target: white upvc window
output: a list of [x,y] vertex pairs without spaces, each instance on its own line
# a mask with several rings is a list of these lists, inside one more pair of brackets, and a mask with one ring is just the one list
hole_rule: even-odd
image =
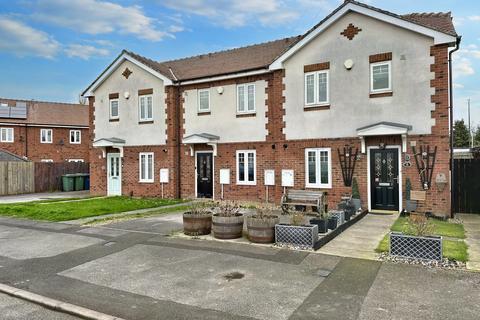
[[305,151],[305,169],[306,187],[313,188],[332,188],[332,177],[331,154],[331,148],[306,148]]
[[237,184],[242,185],[256,185],[256,150],[241,150],[236,152],[237,176]]
[[391,61],[384,61],[386,62],[370,63],[370,81],[371,79],[370,87],[372,93],[383,92],[387,92],[392,90],[391,71]]
[[245,84],[237,85],[237,113],[253,113],[256,111],[255,100],[255,83]]
[[198,112],[206,112],[210,111],[210,90],[208,89],[204,89],[206,90],[198,90]]
[[139,98],[139,117],[140,121],[149,121],[153,120],[153,95],[149,94],[150,95],[140,95]]
[[139,154],[139,181],[142,182],[154,182],[154,153],[152,152],[145,152]]
[[68,159],[68,162],[78,162],[82,163],[85,161],[82,159]]
[[13,143],[14,141],[14,129],[12,128],[0,128],[0,142]]
[[329,103],[329,71],[327,70],[305,73],[305,105],[309,106],[314,105],[325,105]]
[[109,102],[110,115],[110,119],[118,119],[119,117],[119,100],[118,98],[116,99],[110,99]]
[[41,129],[40,132],[40,142],[43,143],[52,143],[53,139],[53,133],[52,129]]
[[70,144],[81,144],[81,130],[70,130]]

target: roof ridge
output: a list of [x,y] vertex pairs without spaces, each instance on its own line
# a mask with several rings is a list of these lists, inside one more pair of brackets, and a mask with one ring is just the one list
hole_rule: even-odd
[[25,99],[16,99],[12,98],[0,97],[0,100],[8,100],[12,101],[29,102],[39,103],[50,104],[61,104],[74,105],[87,106],[87,104],[76,103],[68,102],[53,101],[49,101],[30,99],[31,100]]
[[262,42],[234,48],[216,51],[195,55],[184,57],[176,59],[161,61],[153,61],[160,64],[166,64],[168,63],[177,62],[190,59],[203,57],[206,56],[210,56],[223,53],[232,52],[238,50],[250,48],[258,46],[270,44],[276,42],[283,41],[292,40],[295,38],[300,38],[303,36],[301,35],[295,35],[297,36],[286,37],[279,39]]
[[404,14],[401,15],[404,16],[413,16],[430,17],[436,16],[441,17],[450,17],[451,15],[451,11],[447,11],[449,12],[416,12]]

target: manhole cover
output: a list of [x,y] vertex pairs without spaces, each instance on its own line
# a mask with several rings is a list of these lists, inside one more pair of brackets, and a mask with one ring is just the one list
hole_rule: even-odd
[[237,272],[232,272],[223,276],[227,281],[231,281],[233,280],[240,279],[244,278],[245,275],[243,273]]

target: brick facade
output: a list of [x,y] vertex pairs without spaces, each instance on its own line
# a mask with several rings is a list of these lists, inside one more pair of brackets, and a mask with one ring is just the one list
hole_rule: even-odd
[[[164,188],[164,196],[169,197],[195,198],[195,157],[191,155],[190,146],[181,145],[181,139],[185,133],[183,98],[184,91],[189,89],[222,86],[228,84],[252,82],[261,79],[267,81],[267,108],[264,116],[268,119],[266,124],[267,134],[264,142],[223,143],[218,145],[217,155],[214,159],[214,197],[218,200],[221,196],[221,187],[219,183],[219,170],[225,168],[230,169],[230,184],[225,186],[223,194],[225,199],[260,201],[266,201],[266,188],[264,184],[264,169],[275,169],[276,185],[269,188],[269,201],[278,203],[283,193],[281,185],[281,169],[293,169],[295,173],[295,188],[305,189],[305,148],[327,147],[331,148],[332,166],[332,188],[328,190],[329,207],[335,207],[343,193],[351,193],[351,187],[345,187],[344,184],[337,150],[346,147],[361,148],[360,138],[354,137],[332,139],[286,140],[285,134],[284,83],[285,70],[260,75],[185,86],[171,86],[166,88],[167,138],[166,146],[156,146],[125,147],[122,168],[122,193],[126,195],[143,196],[160,196],[161,190],[158,174],[160,168],[169,168],[170,181]],[[419,211],[428,212],[443,216],[449,215],[450,209],[450,188],[448,184],[443,191],[438,190],[434,180],[437,174],[442,173],[449,177],[449,129],[448,106],[448,45],[431,46],[431,55],[434,59],[430,70],[435,74],[430,86],[436,89],[430,100],[436,105],[431,115],[435,122],[430,135],[409,135],[406,153],[400,153],[402,164],[406,154],[410,155],[412,167],[402,167],[402,193],[405,194],[405,182],[408,177],[411,181],[413,190],[422,190],[418,171],[416,167],[411,145],[438,147],[431,187],[426,193],[426,201],[419,203]],[[236,150],[256,149],[256,185],[236,185]],[[92,149],[90,158],[92,194],[106,194],[106,162],[99,150]],[[356,165],[354,175],[359,185],[363,207],[367,207],[368,198],[368,154],[360,154]],[[152,151],[155,155],[155,183],[139,183],[139,167],[138,153]],[[366,146],[378,146],[381,142],[388,146],[402,146],[401,136],[365,137]],[[93,108],[93,98],[90,102],[90,128],[94,130]],[[195,145],[193,151],[213,150],[209,145]],[[374,59],[384,59],[391,58],[388,53]]]

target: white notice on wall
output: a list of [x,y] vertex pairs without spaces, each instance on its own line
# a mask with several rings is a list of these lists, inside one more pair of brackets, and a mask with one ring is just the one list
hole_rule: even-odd
[[160,170],[160,183],[168,183],[169,179],[169,172],[168,168],[163,168],[161,169]]
[[265,170],[264,173],[264,182],[266,186],[274,186],[275,184],[275,171],[273,170]]
[[282,170],[282,186],[285,187],[293,187],[294,185],[294,170]]
[[220,169],[220,184],[230,184],[230,169]]

